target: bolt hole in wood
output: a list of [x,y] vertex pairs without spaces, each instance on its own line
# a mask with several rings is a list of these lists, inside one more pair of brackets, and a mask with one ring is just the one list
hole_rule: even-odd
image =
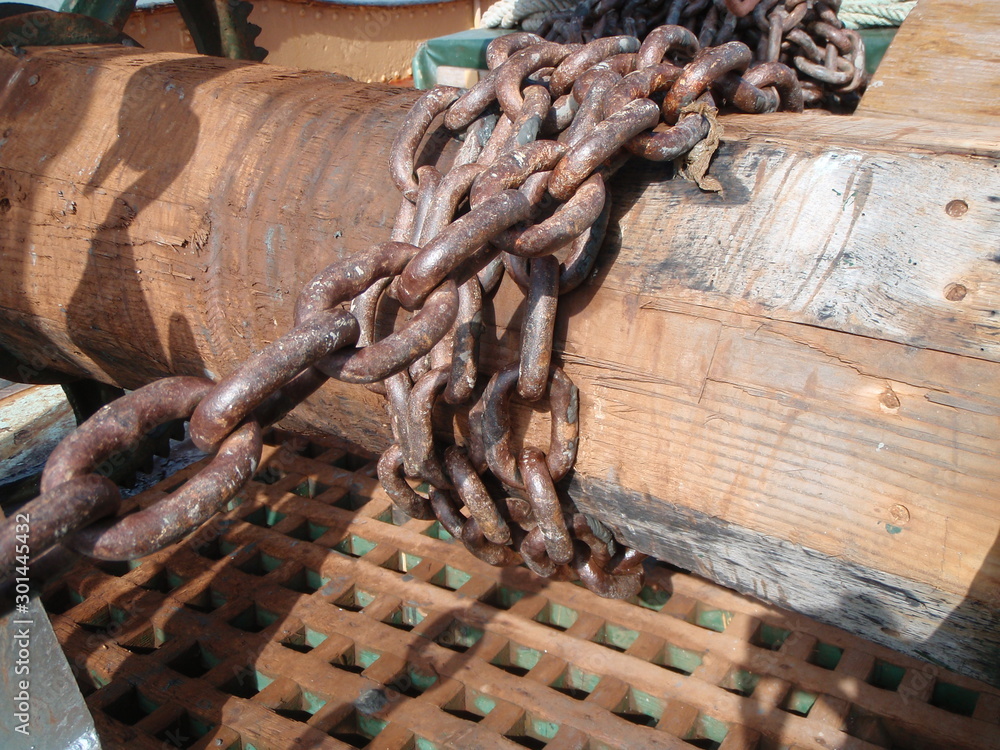
[[958,218],[967,213],[969,207],[965,200],[958,199],[947,202],[945,209],[947,214],[954,218]]
[[0,200],[0,213],[6,213],[10,211],[11,207],[11,201],[5,197]]
[[957,302],[964,299],[968,292],[967,288],[963,285],[959,283],[951,283],[946,286],[945,291],[945,298],[950,301]]

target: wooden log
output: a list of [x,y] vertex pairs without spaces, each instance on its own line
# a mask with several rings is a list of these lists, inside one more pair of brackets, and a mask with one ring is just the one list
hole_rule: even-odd
[[[1000,291],[996,274],[999,131],[982,125],[944,127],[916,120],[806,115],[726,118],[727,135],[713,170],[726,189],[717,196],[667,177],[663,165],[635,165],[616,178],[613,224],[595,279],[563,301],[557,328],[557,353],[581,391],[581,452],[570,490],[580,505],[607,521],[625,541],[729,585],[985,680],[1000,682],[997,606],[1000,601],[1000,474],[995,457],[1000,446]],[[0,112],[0,344],[28,360],[132,387],[168,373],[203,373],[215,379],[289,328],[296,291],[323,265],[386,238],[399,199],[385,171],[387,149],[415,93],[358,84],[324,74],[113,48],[39,51],[0,60],[1,100],[20,102]],[[331,383],[294,413],[300,428],[337,433],[374,450],[385,446],[389,434],[380,398],[359,387]],[[515,357],[521,296],[505,282],[487,322],[485,361],[490,371]],[[519,439],[545,446],[545,417],[524,408],[517,414]]]

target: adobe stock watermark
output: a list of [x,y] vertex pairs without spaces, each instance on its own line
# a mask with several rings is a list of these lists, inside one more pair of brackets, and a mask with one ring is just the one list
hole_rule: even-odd
[[28,618],[30,598],[29,562],[30,558],[30,515],[26,513],[19,513],[14,516],[15,526],[15,559],[14,598],[16,618],[9,621],[11,641],[14,654],[14,665],[12,679],[12,685],[14,689],[13,702],[13,729],[24,736],[29,736],[31,732],[31,681],[32,631],[34,620]]

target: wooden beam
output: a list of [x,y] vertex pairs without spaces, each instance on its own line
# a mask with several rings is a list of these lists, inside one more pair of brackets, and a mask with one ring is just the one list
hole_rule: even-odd
[[[714,171],[725,191],[708,196],[653,165],[634,165],[615,179],[613,224],[595,279],[563,302],[557,332],[557,353],[581,389],[582,449],[573,483],[580,501],[642,549],[915,655],[925,653],[955,669],[998,683],[1000,553],[994,548],[1000,526],[1000,339],[1000,288],[997,281],[998,131],[979,124],[957,129],[905,118],[732,117]],[[398,198],[385,173],[386,152],[414,92],[355,84],[327,75],[122,49],[46,50],[0,60],[0,100],[22,104],[0,109],[0,211],[0,343],[25,358],[133,387],[169,372],[220,375],[289,328],[296,291],[323,265],[386,238]],[[389,436],[380,399],[362,388],[332,383],[295,412],[299,426],[379,449]],[[494,301],[483,350],[488,371],[512,360],[516,350],[521,296],[506,283]],[[518,411],[518,437],[545,447],[545,419],[527,408]],[[451,435],[451,420],[442,413],[439,428]]]
[[862,100],[858,113],[875,116],[885,115],[911,117],[953,124],[992,125],[1000,113],[1000,61],[996,54],[1000,39],[1000,5],[990,0],[920,0],[903,23]]

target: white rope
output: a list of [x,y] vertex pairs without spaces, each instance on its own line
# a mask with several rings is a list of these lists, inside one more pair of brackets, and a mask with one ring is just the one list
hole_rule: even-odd
[[[578,4],[578,0],[499,0],[483,13],[481,23],[484,28],[514,28],[530,17],[533,17],[524,28],[532,31],[538,28],[543,17],[549,13],[573,8]],[[848,28],[899,26],[916,4],[916,0],[843,0],[838,15]]]
[[838,15],[847,28],[860,28],[883,27],[899,26],[916,4],[916,0],[843,0]]
[[481,23],[483,28],[513,28],[527,17],[541,13],[547,14],[551,12],[566,10],[575,7],[580,0],[499,0],[483,13]]

